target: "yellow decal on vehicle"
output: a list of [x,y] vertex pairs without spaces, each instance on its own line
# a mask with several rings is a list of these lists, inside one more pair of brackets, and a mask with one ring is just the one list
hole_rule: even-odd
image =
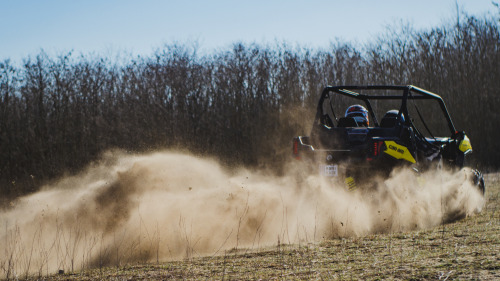
[[464,139],[460,142],[459,146],[459,150],[465,153],[466,152],[470,150],[471,152],[472,150],[472,149],[469,138],[466,136],[464,136]]
[[384,152],[396,158],[397,159],[403,159],[408,161],[412,163],[416,163],[415,159],[407,148],[401,145],[397,144],[393,141],[385,141],[386,149]]
[[351,191],[355,190],[356,188],[355,180],[351,177],[349,177],[345,179],[345,182],[348,186],[348,190]]

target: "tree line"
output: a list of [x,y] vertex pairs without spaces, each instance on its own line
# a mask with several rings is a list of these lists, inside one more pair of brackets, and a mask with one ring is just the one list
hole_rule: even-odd
[[457,128],[466,132],[472,141],[477,166],[499,168],[500,151],[495,145],[498,138],[500,71],[500,37],[498,17],[491,16],[479,17],[462,15],[457,21],[427,30],[417,30],[406,24],[390,26],[386,32],[363,46],[337,41],[324,50],[280,43],[272,45],[236,43],[225,49],[201,55],[195,44],[168,44],[146,57],[127,57],[120,61],[97,55],[75,55],[71,52],[52,57],[41,51],[35,56],[26,58],[21,66],[14,66],[8,59],[0,64],[0,194],[6,199],[36,190],[41,184],[67,173],[75,173],[99,157],[102,152],[115,148],[133,152],[142,152],[163,149],[186,149],[196,154],[215,157],[226,165],[268,169],[281,174],[290,157],[292,136],[309,134],[320,92],[325,85],[388,84],[404,85],[412,84],[439,94],[443,97]]

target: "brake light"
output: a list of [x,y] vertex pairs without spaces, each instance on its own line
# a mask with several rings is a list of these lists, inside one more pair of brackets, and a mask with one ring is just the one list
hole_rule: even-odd
[[301,158],[298,153],[299,141],[298,139],[294,139],[293,142],[293,154],[295,157],[295,159],[300,160]]
[[374,141],[373,146],[373,156],[377,156],[380,155],[380,150],[383,143],[383,141]]

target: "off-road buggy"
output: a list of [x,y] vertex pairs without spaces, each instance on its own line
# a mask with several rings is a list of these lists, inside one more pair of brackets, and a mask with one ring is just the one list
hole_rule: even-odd
[[[352,189],[364,185],[369,185],[374,176],[388,177],[393,169],[400,166],[409,166],[417,173],[433,169],[462,169],[466,163],[466,156],[472,152],[470,141],[464,132],[456,130],[444,102],[440,96],[417,87],[410,86],[342,86],[326,87],[321,94],[310,136],[301,136],[293,138],[293,156],[304,162],[310,171],[336,180],[343,181]],[[344,117],[343,110],[353,104],[363,104],[368,112],[371,127],[361,126],[353,117]],[[479,171],[472,169],[472,180],[484,195],[485,189],[483,177]],[[436,137],[432,131],[437,131],[448,137]]]

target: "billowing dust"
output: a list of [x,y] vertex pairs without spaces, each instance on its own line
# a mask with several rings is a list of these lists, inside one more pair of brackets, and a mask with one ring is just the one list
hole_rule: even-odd
[[425,174],[419,179],[413,171],[397,171],[388,180],[380,181],[378,190],[348,192],[344,183],[333,183],[314,174],[299,180],[294,169],[288,176],[278,177],[243,170],[230,176],[214,161],[172,152],[157,153],[140,156],[129,156],[114,152],[105,156],[101,165],[89,168],[78,176],[67,178],[32,195],[21,198],[11,209],[0,213],[0,250],[6,255],[0,259],[3,275],[48,274],[61,270],[69,271],[106,265],[119,266],[140,262],[188,258],[206,255],[219,255],[232,250],[254,250],[279,243],[305,243],[340,237],[413,230],[433,227],[445,222],[452,221],[480,211],[483,201],[481,194],[471,185],[466,169],[454,174]]

